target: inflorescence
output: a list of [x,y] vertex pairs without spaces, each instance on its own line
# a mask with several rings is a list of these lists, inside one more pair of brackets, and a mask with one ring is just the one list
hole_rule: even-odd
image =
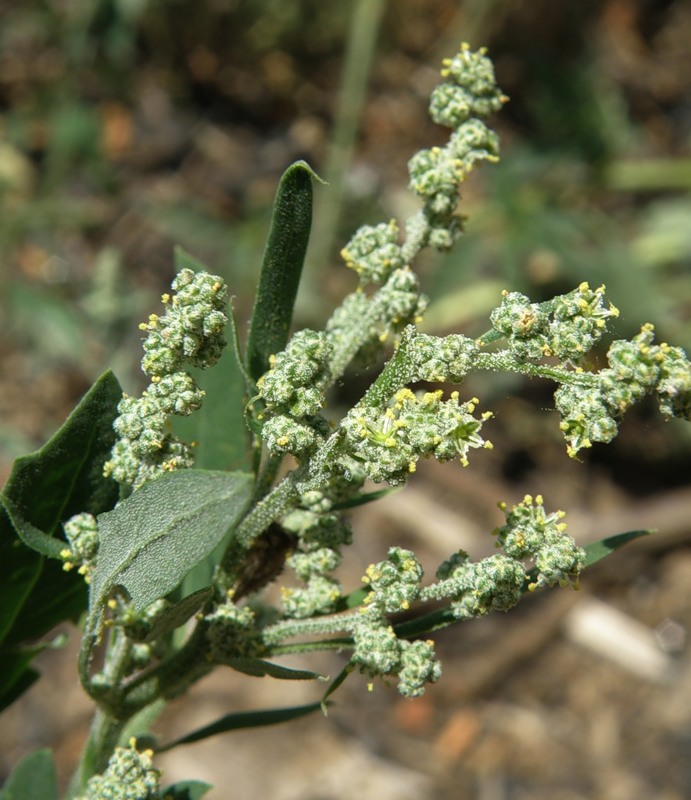
[[[271,356],[269,370],[259,378],[247,408],[248,423],[275,465],[286,455],[294,456],[299,467],[260,501],[262,511],[243,520],[239,557],[274,523],[279,523],[291,545],[284,557],[299,585],[281,588],[281,607],[265,613],[256,597],[241,606],[231,590],[204,613],[207,656],[214,664],[269,654],[294,636],[345,633],[350,637],[353,664],[369,677],[395,678],[402,695],[417,696],[442,673],[431,641],[400,637],[391,618],[420,602],[446,602],[451,619],[466,619],[512,608],[527,589],[577,583],[586,555],[565,532],[562,512],[546,513],[540,495],[505,509],[506,523],[495,532],[499,552],[476,563],[460,550],[439,566],[433,583],[423,585],[423,569],[412,551],[394,547],[365,573],[366,598],[358,609],[342,612],[343,589],[334,574],[353,535],[341,511],[357,498],[365,480],[399,486],[409,478],[421,457],[467,464],[471,450],[492,447],[483,432],[492,412],[477,413],[478,399],[418,387],[420,383],[461,383],[472,370],[508,371],[556,380],[555,402],[569,455],[614,437],[625,410],[648,394],[655,394],[664,415],[691,418],[691,371],[683,349],[654,343],[653,328],[647,324],[631,341],[617,340],[609,346],[606,368],[592,372],[586,359],[619,312],[604,300],[604,286],[593,289],[585,282],[571,292],[537,304],[519,292],[504,292],[499,306],[490,314],[491,330],[477,340],[458,334],[439,337],[420,333],[416,326],[428,303],[409,264],[424,246],[447,250],[462,232],[458,190],[476,163],[498,160],[498,136],[482,120],[506,102],[484,50],[473,52],[464,44],[456,57],[444,63],[443,82],[434,92],[429,110],[434,121],[453,129],[447,145],[421,151],[409,161],[410,186],[423,207],[402,225],[394,221],[360,227],[341,252],[344,262],[359,275],[359,287],[336,309],[322,332],[305,329],[295,334],[283,350]],[[204,396],[184,367],[213,365],[223,349],[228,290],[219,277],[185,270],[176,277],[164,316],[153,315],[141,327],[147,334],[142,368],[152,382],[140,398],[123,397],[115,427],[118,439],[104,472],[133,490],[164,472],[192,465],[191,449],[170,432],[169,417],[198,409]],[[339,420],[327,422],[324,409],[328,391],[358,359],[372,366],[392,342],[395,351],[362,399]],[[87,578],[96,556],[97,538],[94,520],[82,515],[67,524],[66,568],[77,565]]]
[[123,396],[118,408],[120,415],[113,425],[119,438],[103,471],[125,487],[138,488],[146,481],[168,471],[191,466],[194,461],[190,447],[178,439],[170,430],[170,416],[175,415],[187,416],[200,407],[204,395],[185,367],[209,367],[218,361],[226,344],[224,332],[227,321],[228,288],[220,277],[183,268],[172,282],[173,296],[166,294],[161,298],[167,309],[162,317],[153,313],[139,328],[147,333],[141,370],[150,378],[150,384],[140,397]]

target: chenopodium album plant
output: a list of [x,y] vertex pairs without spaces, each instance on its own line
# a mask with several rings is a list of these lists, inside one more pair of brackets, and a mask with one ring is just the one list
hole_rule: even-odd
[[[391,683],[406,697],[417,697],[442,674],[429,632],[458,621],[512,608],[527,590],[576,583],[583,568],[643,532],[627,532],[582,549],[566,532],[562,511],[549,511],[538,494],[504,510],[506,522],[495,532],[497,553],[475,563],[463,550],[451,554],[427,581],[414,552],[397,546],[364,570],[363,586],[347,593],[334,573],[353,534],[343,513],[386,492],[366,488],[367,481],[395,486],[405,483],[422,457],[468,464],[474,450],[491,447],[485,432],[492,414],[462,391],[465,376],[477,370],[519,373],[556,382],[555,402],[569,455],[613,438],[628,407],[652,393],[664,415],[689,419],[691,407],[690,365],[682,349],[655,342],[651,324],[631,339],[611,342],[605,367],[593,372],[586,359],[618,312],[598,289],[585,284],[540,304],[517,292],[505,291],[482,337],[423,335],[417,327],[427,304],[411,265],[422,248],[449,249],[462,234],[458,189],[477,162],[498,160],[498,138],[483,120],[505,103],[486,53],[464,47],[442,68],[443,83],[433,91],[430,110],[433,121],[452,129],[447,145],[419,151],[409,162],[410,188],[420,199],[421,209],[401,226],[394,220],[358,229],[341,254],[360,281],[321,329],[288,334],[311,222],[313,172],[302,161],[291,166],[281,179],[246,345],[240,347],[225,282],[177,250],[178,273],[159,313],[140,325],[145,336],[142,368],[150,383],[140,397],[125,396],[111,372],[100,377],[60,430],[41,450],[17,461],[2,496],[2,702],[7,706],[37,678],[30,662],[42,645],[30,644],[61,620],[84,618],[78,675],[98,708],[84,753],[67,795],[85,800],[201,797],[207,786],[192,782],[161,789],[153,753],[228,730],[291,719],[321,709],[352,670]],[[276,656],[332,649],[349,654],[345,667],[314,704],[229,715],[172,743],[157,744],[147,729],[163,704],[221,664],[250,675],[289,680],[317,680],[317,673],[281,666]],[[195,414],[206,400],[189,369],[214,367],[229,337],[232,380],[224,403],[243,409],[247,439],[230,430],[230,452],[247,455],[244,471],[195,469],[195,447],[176,436],[170,419]],[[390,356],[360,400],[338,420],[323,412],[329,390],[353,362],[376,365],[389,349]],[[22,761],[0,798],[57,797],[50,754],[42,751]],[[261,593],[270,583],[286,579],[276,608]],[[438,384],[457,385],[448,395]]]

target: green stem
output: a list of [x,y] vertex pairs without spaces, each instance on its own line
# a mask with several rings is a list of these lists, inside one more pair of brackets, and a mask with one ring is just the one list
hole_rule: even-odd
[[[337,633],[350,632],[354,624],[363,614],[359,607],[350,611],[337,615],[311,618],[307,619],[295,619],[283,620],[268,627],[262,632],[263,641],[274,652],[285,646],[279,644],[282,640],[299,636],[322,635]],[[324,644],[315,642],[308,644],[313,645]]]
[[[391,308],[391,292],[388,286],[389,281],[396,279],[392,276],[386,281],[370,299],[363,294],[359,295],[362,300],[359,308],[349,308],[347,327],[338,330],[336,335],[332,335],[333,351],[329,365],[331,377],[329,385],[333,385],[343,374],[362,346],[370,340],[378,325],[383,325],[385,329],[391,326],[393,315]],[[338,316],[341,309],[337,309],[331,318]]]
[[180,695],[194,682],[210,672],[213,666],[207,659],[206,626],[200,621],[185,645],[170,656],[154,666],[138,675],[125,686],[121,703],[122,712],[128,718],[159,699],[168,699]]
[[70,781],[66,797],[71,798],[84,791],[89,778],[104,771],[110,757],[119,741],[121,733],[127,720],[116,719],[105,711],[99,708],[95,713],[87,740],[78,766]]
[[566,369],[559,367],[516,360],[509,351],[504,350],[493,353],[480,353],[477,357],[474,368],[502,372],[510,371],[531,377],[537,377],[549,379],[561,384],[597,384],[597,376],[584,372],[577,372],[571,369]]
[[377,378],[370,386],[358,404],[358,407],[367,406],[384,406],[396,392],[416,379],[415,370],[409,351],[411,342],[418,333],[411,325],[403,331],[398,348]]
[[423,209],[421,209],[406,221],[406,239],[401,248],[401,253],[404,263],[410,265],[421,250],[425,247],[430,230],[430,226],[429,221]]

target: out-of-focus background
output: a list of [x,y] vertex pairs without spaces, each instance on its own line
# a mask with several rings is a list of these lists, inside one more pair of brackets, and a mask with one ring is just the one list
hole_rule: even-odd
[[[688,348],[691,337],[691,6],[686,0],[590,0],[574,4],[543,0],[355,0],[330,4],[313,0],[39,0],[3,2],[0,14],[0,484],[16,456],[34,449],[56,429],[93,379],[110,365],[128,390],[140,389],[138,323],[155,309],[173,274],[172,247],[178,243],[231,283],[240,325],[246,323],[277,181],[290,162],[302,157],[331,182],[315,189],[316,219],[295,324],[317,326],[356,280],[339,264],[338,251],[359,224],[406,218],[418,205],[406,189],[408,158],[447,135],[427,118],[426,105],[442,58],[453,54],[461,41],[488,46],[509,105],[492,121],[502,136],[503,161],[478,170],[465,187],[461,210],[469,215],[466,233],[451,255],[426,254],[417,266],[432,300],[426,330],[480,334],[504,287],[543,299],[581,283],[604,284],[622,313],[614,334],[631,337],[648,320],[662,339]],[[342,571],[346,585],[355,586],[365,566],[395,544],[413,547],[429,571],[459,546],[480,557],[492,548],[488,532],[500,522],[495,502],[542,492],[549,508],[565,508],[571,532],[582,542],[628,530],[655,526],[658,532],[585,574],[580,591],[542,592],[509,614],[452,628],[437,637],[444,678],[417,701],[405,701],[379,684],[371,694],[356,676],[342,690],[327,720],[315,717],[287,726],[236,734],[174,751],[163,760],[168,779],[203,778],[218,786],[208,798],[336,800],[365,792],[384,798],[479,798],[483,800],[681,800],[691,795],[691,658],[687,640],[691,617],[691,434],[681,422],[662,423],[651,404],[630,412],[614,444],[584,452],[580,464],[566,457],[547,384],[483,376],[466,388],[495,412],[490,434],[496,449],[476,455],[469,468],[425,464],[407,489],[353,516],[357,542]],[[0,779],[20,756],[37,746],[54,746],[65,779],[79,751],[90,711],[76,683],[73,648],[44,655],[42,679],[0,719]],[[158,727],[165,739],[234,710],[313,701],[322,688],[240,677],[229,671],[217,674],[171,708]],[[341,389],[334,406],[355,402],[364,386],[353,376]],[[334,676],[343,662],[332,655],[317,665]]]

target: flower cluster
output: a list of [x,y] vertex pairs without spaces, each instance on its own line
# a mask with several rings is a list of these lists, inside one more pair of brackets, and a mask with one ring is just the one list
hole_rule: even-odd
[[610,346],[607,356],[609,366],[596,374],[585,374],[585,382],[563,383],[555,393],[555,404],[562,417],[560,426],[568,444],[568,452],[573,457],[581,449],[590,447],[593,442],[610,442],[616,435],[619,422],[628,408],[649,394],[656,393],[661,411],[669,416],[676,416],[687,420],[691,418],[691,367],[683,349],[663,344],[654,344],[653,325],[643,325],[640,333],[631,340],[615,340]]
[[437,681],[441,675],[441,666],[435,658],[433,641],[410,641],[399,639],[385,615],[407,610],[419,595],[423,571],[413,552],[393,546],[389,551],[387,560],[369,566],[363,579],[371,590],[366,599],[361,614],[353,626],[354,653],[352,661],[366,674],[372,677],[383,676],[398,676],[398,691],[405,697],[416,697],[423,693],[426,684]]
[[479,351],[479,346],[474,340],[459,334],[452,334],[442,337],[416,333],[411,339],[411,345],[408,354],[415,367],[415,379],[433,382],[444,382],[461,383],[467,374],[475,364],[475,358]]
[[169,416],[174,415],[188,415],[200,407],[204,394],[184,367],[207,367],[217,362],[225,345],[224,330],[227,320],[225,310],[228,300],[228,290],[220,277],[183,268],[172,283],[173,295],[162,295],[166,310],[163,317],[153,314],[139,327],[148,334],[144,344],[143,370],[152,381],[140,398],[124,395],[118,407],[119,415],[114,424],[118,439],[113,448],[110,460],[104,466],[104,474],[135,490],[146,481],[169,471],[191,466],[193,462],[190,448],[170,432]]
[[[441,564],[436,573],[437,582],[421,589],[419,595],[420,600],[450,600],[450,610],[456,619],[467,619],[485,615],[491,612],[508,610],[518,603],[525,590],[557,584],[564,585],[576,580],[584,564],[585,554],[565,532],[562,511],[546,515],[541,497],[526,496],[523,501],[508,510],[503,503],[507,524],[495,531],[498,546],[505,551],[473,563],[466,552],[460,550]],[[526,572],[526,562],[535,566]]]
[[129,747],[116,747],[103,774],[94,776],[89,779],[84,793],[79,795],[78,800],[158,800],[160,771],[152,766],[153,751],[149,750],[138,752],[133,738]]
[[302,583],[301,587],[284,587],[281,592],[283,611],[288,618],[301,619],[333,611],[336,601],[341,597],[342,589],[340,582],[331,575],[342,561],[341,548],[352,542],[352,531],[340,514],[332,511],[333,501],[325,493],[313,490],[303,494],[301,500],[303,507],[293,511],[281,521],[287,531],[297,534],[297,546],[286,562]]
[[423,574],[422,567],[412,551],[397,547],[391,547],[386,560],[369,566],[363,579],[364,583],[368,585],[371,590],[365,601],[368,608],[375,610],[381,614],[398,612],[408,610],[413,602],[417,599],[420,591],[420,584]]
[[328,430],[325,421],[318,415],[324,403],[324,393],[330,379],[329,361],[332,347],[326,333],[303,329],[294,335],[285,349],[270,358],[270,368],[257,382],[258,398],[264,402],[265,408],[257,418],[263,422],[262,436],[270,452],[280,454],[290,453],[302,455],[314,449]]
[[384,223],[374,226],[365,225],[360,228],[341,251],[341,255],[348,267],[355,270],[359,275],[361,284],[374,283],[382,284],[394,269],[398,269],[404,267],[404,262],[398,242],[399,229],[394,219],[388,223]]
[[556,356],[560,362],[577,361],[595,345],[605,331],[607,320],[618,316],[618,310],[611,304],[604,306],[604,286],[592,290],[587,282],[582,282],[576,290],[541,304],[533,303],[523,294],[516,292],[504,292],[501,304],[491,313],[490,317],[494,330],[506,338],[512,353],[520,360],[538,361],[547,356]]
[[486,117],[500,110],[507,99],[497,86],[493,64],[487,56],[485,47],[473,52],[467,43],[462,43],[459,53],[451,59],[445,59],[441,73],[448,81],[436,87],[432,94],[430,105],[430,114],[435,123],[455,129],[462,123],[472,117]]
[[226,343],[224,332],[228,320],[225,311],[228,301],[228,289],[222,278],[203,272],[196,272],[186,268],[178,273],[171,285],[175,295],[163,294],[162,301],[167,307],[163,317],[153,314],[139,327],[148,334],[144,344],[145,355],[142,360],[142,369],[148,375],[161,377],[178,371],[187,365],[205,368],[218,362]]
[[482,425],[492,414],[486,411],[479,419],[473,416],[478,400],[474,399],[459,403],[459,392],[453,392],[445,402],[442,391],[428,392],[417,395],[407,388],[396,393],[392,404],[385,409],[366,405],[357,407],[343,420],[342,427],[345,434],[346,452],[361,463],[368,476],[375,482],[387,482],[393,485],[403,483],[415,469],[418,458],[433,456],[442,462],[458,458],[465,467],[468,463],[469,449],[492,446],[480,434]]
[[529,559],[533,561],[535,566],[534,580],[528,586],[532,589],[544,586],[565,585],[577,579],[584,565],[585,553],[583,549],[577,546],[572,537],[565,533],[564,512],[558,511],[548,514],[544,510],[543,497],[526,495],[522,501],[507,511],[505,504],[501,504],[506,516],[506,524],[495,531],[498,546],[502,547],[507,556],[518,561]]
[[526,574],[522,564],[508,556],[500,554],[493,555],[478,562],[471,562],[465,551],[458,551],[440,565],[436,573],[439,583],[430,586],[423,595],[424,599],[439,598],[452,598],[450,609],[456,619],[466,619],[482,616],[495,611],[505,611],[513,607],[522,597]]
[[249,606],[237,607],[230,596],[227,601],[216,607],[213,612],[204,617],[207,624],[206,635],[210,650],[209,657],[215,663],[222,664],[233,658],[244,657],[255,657],[261,653],[261,640],[257,627],[256,612]]
[[411,698],[421,696],[424,692],[426,684],[438,681],[441,676],[441,664],[436,660],[433,642],[429,640],[408,641],[397,637],[392,627],[382,618],[365,612],[353,628],[354,651],[352,662],[358,666],[361,672],[371,677],[394,676],[398,678],[398,690],[401,695]]
[[499,150],[498,137],[478,118],[488,116],[499,109],[506,99],[496,84],[493,67],[484,50],[472,52],[465,43],[455,58],[445,61],[441,76],[448,79],[434,90],[430,106],[430,115],[434,121],[454,130],[446,146],[421,150],[409,161],[410,189],[424,200],[422,215],[428,226],[426,237],[428,243],[439,249],[448,249],[462,231],[461,220],[454,212],[458,203],[458,188],[478,161],[497,161]]
[[61,551],[60,556],[64,560],[63,569],[68,572],[78,565],[78,572],[83,576],[86,583],[90,583],[90,574],[94,568],[99,544],[98,525],[94,515],[84,512],[73,516],[62,525],[69,547]]

